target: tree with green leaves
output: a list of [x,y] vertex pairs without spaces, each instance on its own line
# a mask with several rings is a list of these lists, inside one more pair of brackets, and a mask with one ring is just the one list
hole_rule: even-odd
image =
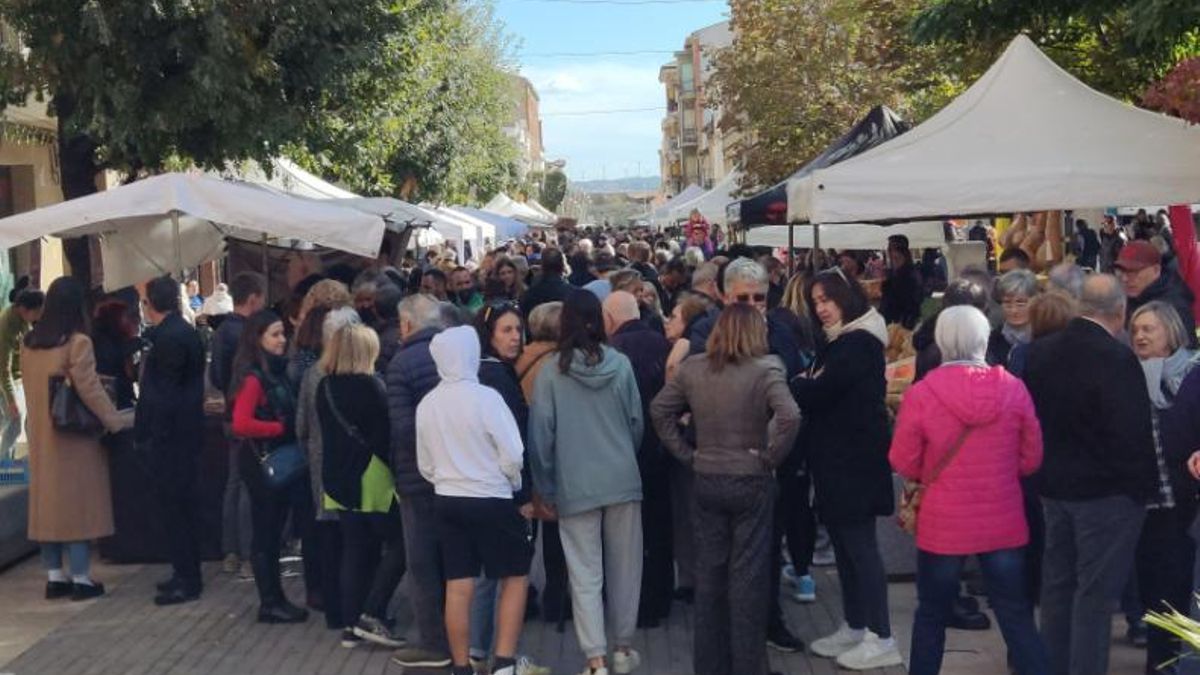
[[352,89],[353,105],[327,106],[302,146],[292,152],[301,163],[364,194],[400,196],[407,199],[454,202],[479,202],[516,184],[517,145],[503,132],[515,104],[509,77],[509,44],[489,5],[446,0],[441,11],[423,12],[411,30],[391,35],[376,60],[360,74]]
[[946,72],[944,55],[913,42],[908,31],[913,16],[923,3],[918,0],[731,0],[731,22],[735,35],[734,46],[717,54],[711,85],[722,111],[721,129],[734,133],[733,151],[739,158],[743,190],[749,192],[784,179],[841,135],[874,105],[887,104],[911,121],[918,121],[939,108],[961,88],[961,83]]
[[558,169],[552,169],[545,174],[541,182],[539,201],[544,207],[555,212],[566,196],[568,187],[568,179],[565,173]]
[[[103,0],[0,0],[0,18],[19,35],[24,50],[8,49],[0,52],[0,97],[4,103],[24,102],[32,95],[45,102],[57,122],[59,163],[64,195],[68,199],[96,192],[96,175],[109,168],[133,178],[172,163],[190,163],[205,167],[222,167],[227,160],[257,159],[264,165],[286,145],[304,136],[316,113],[330,105],[345,105],[354,78],[376,57],[386,37],[402,31],[420,7],[393,0]],[[87,281],[90,262],[86,240],[67,241],[66,252],[75,274]]]
[[1200,54],[1200,4],[1192,0],[1043,0],[1035,3],[1016,0],[935,0],[918,14],[913,25],[915,37],[922,42],[953,49],[962,56],[964,70],[979,73],[993,61],[1016,34],[1025,33],[1056,62],[1093,87],[1124,100],[1137,101],[1148,85],[1165,75],[1170,68],[1183,59]]

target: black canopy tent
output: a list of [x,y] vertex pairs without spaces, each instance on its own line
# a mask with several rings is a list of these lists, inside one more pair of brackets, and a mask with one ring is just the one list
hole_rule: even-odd
[[887,106],[880,105],[873,108],[855,125],[820,154],[785,180],[763,192],[738,203],[739,220],[744,229],[765,225],[781,225],[787,223],[787,184],[789,180],[799,178],[818,170],[841,162],[877,146],[907,131],[911,127]]
[[[887,106],[879,105],[873,108],[856,124],[815,158],[810,161],[786,179],[761,193],[729,206],[730,217],[736,216],[743,229],[769,225],[787,225],[788,204],[787,197],[787,185],[789,181],[849,159],[875,147],[907,131],[911,126]],[[789,268],[793,267],[791,242],[789,240]]]

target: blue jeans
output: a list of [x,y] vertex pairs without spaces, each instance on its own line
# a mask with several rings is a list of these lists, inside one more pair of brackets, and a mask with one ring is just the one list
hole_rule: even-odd
[[[985,580],[989,600],[1011,654],[1012,664],[1018,675],[1040,675],[1050,672],[1049,658],[1035,626],[1032,606],[1027,593],[1025,549],[1015,548],[984,553],[977,555]],[[910,675],[935,675],[940,672],[945,646],[945,632],[959,588],[960,575],[966,556],[938,555],[919,550],[917,580],[919,604],[915,614],[909,671]]]
[[471,658],[486,660],[492,651],[497,599],[499,590],[499,581],[494,579],[488,579],[484,574],[475,580],[475,584],[470,613],[470,654]]
[[44,569],[50,571],[62,569],[64,550],[67,554],[70,576],[89,576],[90,570],[90,544],[84,540],[79,542],[40,542],[40,551]]

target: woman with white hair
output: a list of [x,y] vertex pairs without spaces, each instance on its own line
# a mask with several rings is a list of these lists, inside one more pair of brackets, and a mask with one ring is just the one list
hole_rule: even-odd
[[[1197,364],[1197,353],[1188,349],[1188,337],[1183,321],[1173,306],[1163,301],[1152,301],[1136,309],[1130,318],[1129,329],[1133,349],[1143,368],[1155,422],[1153,438],[1158,468],[1158,489],[1147,505],[1147,513],[1137,547],[1135,562],[1141,605],[1152,612],[1188,607],[1192,599],[1195,544],[1189,534],[1197,509],[1197,492],[1195,484],[1187,474],[1186,453],[1171,452],[1175,447],[1184,447],[1189,454],[1195,447],[1190,439],[1178,444],[1170,441],[1180,436],[1177,431],[1195,427],[1195,386],[1183,390],[1183,384]],[[1162,629],[1152,628],[1147,633],[1147,673],[1158,672],[1158,666],[1179,657],[1179,641]]]
[[990,326],[984,314],[973,306],[953,306],[940,313],[934,335],[944,362],[905,393],[888,456],[897,473],[924,486],[916,523],[918,606],[915,614],[909,672],[913,675],[929,675],[939,673],[945,646],[945,631],[958,592],[961,569],[967,556],[978,555],[987,587],[989,599],[1009,648],[1012,666],[1019,675],[1051,672],[1047,652],[1038,635],[1027,590],[1025,548],[1030,540],[1019,479],[1038,470],[1042,459],[1042,437],[1032,400],[1023,383],[1000,366],[989,366],[985,360]]

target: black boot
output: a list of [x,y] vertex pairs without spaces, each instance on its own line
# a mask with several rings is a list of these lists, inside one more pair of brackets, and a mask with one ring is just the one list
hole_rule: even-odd
[[307,610],[297,607],[282,597],[271,605],[261,605],[258,614],[258,622],[271,624],[302,623],[306,621],[309,614]]

